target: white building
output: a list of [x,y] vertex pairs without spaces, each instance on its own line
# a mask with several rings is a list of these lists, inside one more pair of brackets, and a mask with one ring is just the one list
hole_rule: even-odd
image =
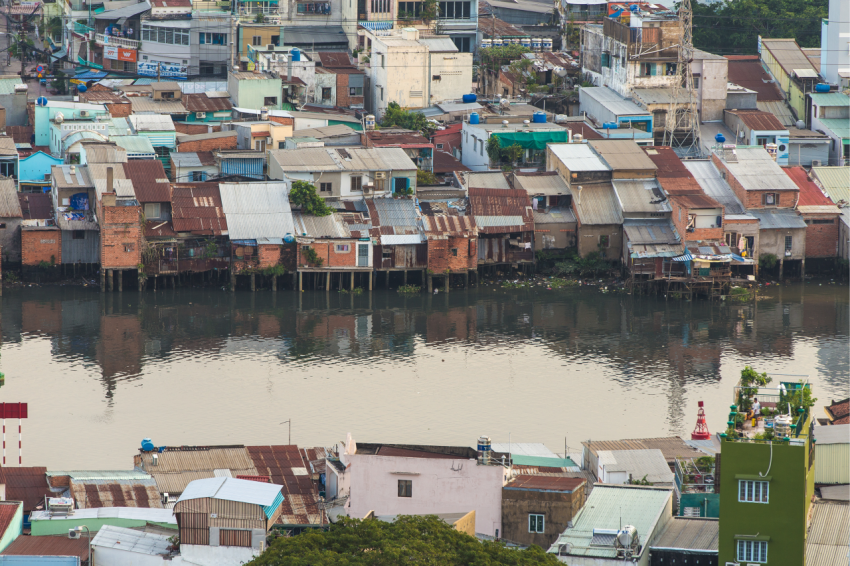
[[141,48],[138,54],[137,68],[140,75],[156,77],[158,72],[162,78],[185,78],[189,76],[222,74],[228,67],[231,55],[230,45],[235,29],[231,16],[221,13],[198,12],[186,14],[155,14],[152,8],[151,13],[143,16],[141,22]]
[[[524,132],[548,132],[560,138],[548,140],[554,142],[558,141],[563,142],[568,141],[569,133],[567,129],[549,122],[543,123],[530,122],[526,123],[516,117],[504,116],[494,116],[481,123],[475,124],[465,121],[461,130],[462,163],[474,171],[486,171],[491,169],[490,159],[486,149],[486,142],[493,134],[506,136],[500,140],[501,146],[505,147],[513,143],[506,141],[509,136]],[[526,150],[523,157],[523,161],[534,161],[531,150]],[[505,125],[503,121],[509,121]]]
[[850,86],[850,4],[845,0],[829,0],[829,17],[822,20],[821,43],[821,58],[820,73],[829,84],[837,84],[844,88]]
[[405,108],[423,108],[446,101],[459,99],[470,90],[472,81],[472,53],[460,53],[453,41],[447,36],[431,36],[421,39],[416,28],[404,28],[387,35],[373,36],[370,68],[372,112],[378,117],[383,115],[390,102],[395,102]]
[[501,520],[502,488],[508,480],[508,469],[496,463],[485,465],[478,461],[478,454],[473,448],[378,444],[356,444],[349,434],[347,440],[338,445],[339,460],[327,460],[327,500],[337,500],[340,505],[329,510],[330,519],[343,515],[361,519],[371,512],[377,515],[409,515],[476,512],[475,532],[489,536],[497,536],[502,531]]

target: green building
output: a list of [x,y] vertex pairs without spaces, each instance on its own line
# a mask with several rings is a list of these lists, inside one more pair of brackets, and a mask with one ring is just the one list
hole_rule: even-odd
[[273,78],[269,75],[257,72],[230,72],[228,76],[228,91],[232,96],[237,108],[258,109],[266,107],[270,110],[281,110],[282,84],[280,78]]
[[[790,426],[783,432],[778,419],[775,425],[777,434],[771,441],[754,437],[764,435],[764,429],[751,429],[748,421],[743,430],[730,435],[733,426],[722,437],[720,459],[720,521],[719,564],[741,564],[804,565],[807,521],[814,492],[814,454],[812,438],[812,417],[808,409],[795,406],[792,399]],[[769,407],[775,403],[780,409],[788,398],[784,389],[759,388],[757,395],[763,407]],[[733,423],[738,409],[734,404],[729,421]],[[800,384],[783,384],[790,392]]]
[[48,511],[34,511],[30,516],[32,536],[67,535],[70,529],[83,525],[89,528],[92,533],[96,532],[104,525],[108,525],[127,528],[144,527],[149,524],[177,531],[177,522],[171,509],[140,508],[132,507],[104,507],[88,509],[75,509],[71,515],[52,514]]
[[2,552],[15,540],[22,534],[23,524],[23,502],[17,501],[4,501],[0,503],[0,524],[5,524],[5,530],[0,535],[0,552]]

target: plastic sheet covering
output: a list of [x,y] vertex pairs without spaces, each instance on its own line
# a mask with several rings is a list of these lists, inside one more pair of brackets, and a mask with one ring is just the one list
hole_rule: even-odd
[[568,130],[564,129],[561,131],[519,132],[493,132],[493,134],[498,136],[502,147],[506,147],[517,143],[525,149],[545,150],[547,143],[564,143],[568,142]]

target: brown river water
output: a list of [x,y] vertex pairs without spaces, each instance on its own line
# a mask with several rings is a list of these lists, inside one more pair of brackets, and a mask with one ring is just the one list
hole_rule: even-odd
[[[724,429],[734,383],[745,364],[770,373],[807,375],[818,401],[815,415],[822,416],[822,404],[848,396],[850,312],[848,288],[826,282],[763,288],[760,301],[738,304],[627,296],[587,288],[523,290],[481,289],[406,298],[386,289],[355,296],[331,292],[226,292],[219,289],[185,289],[104,294],[80,286],[6,289],[0,303],[2,338],[0,366],[6,377],[0,400],[29,402],[29,418],[23,422],[23,463],[54,469],[129,469],[142,437],[151,437],[156,445],[285,444],[292,418],[292,442],[304,446],[330,446],[350,432],[357,441],[473,445],[482,433],[499,442],[544,442],[552,451],[577,450],[583,440],[681,435],[688,437],[695,424],[697,401],[705,400],[710,430]],[[7,421],[7,463],[17,464],[17,422]]]

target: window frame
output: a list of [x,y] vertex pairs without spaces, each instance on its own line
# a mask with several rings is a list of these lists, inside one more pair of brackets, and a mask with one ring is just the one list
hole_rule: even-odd
[[82,240],[86,239],[85,231],[83,230],[72,230],[72,240]]
[[[762,564],[767,563],[768,549],[768,541],[746,540],[737,540],[736,549],[736,553],[737,561],[743,563],[753,563]],[[759,556],[754,558],[754,555]]]
[[[162,219],[162,208],[160,203],[144,203],[145,219]],[[148,214],[149,207],[156,207],[156,214]]]
[[262,36],[252,36],[252,44],[250,44],[254,47],[262,46]]
[[325,192],[332,193],[333,191],[331,182],[327,182],[329,183],[320,183],[319,192]]
[[540,534],[545,534],[545,514],[535,513],[528,513],[528,523],[529,533]]
[[335,244],[335,245],[334,249],[335,253],[350,253],[351,251],[351,244]]
[[351,175],[350,178],[350,192],[362,192],[363,180],[362,175]]
[[610,235],[605,234],[601,234],[600,236],[599,234],[599,246],[602,247],[606,248],[606,249],[611,247],[610,244]]
[[[779,202],[779,194],[775,192],[768,192],[764,193],[764,197],[763,202],[764,206],[778,206]],[[768,202],[771,197],[774,202]]]
[[[738,480],[739,484],[737,494],[738,502],[746,503],[769,504],[769,481],[753,480],[743,480]],[[763,499],[760,501],[755,498],[760,496]],[[758,483],[758,489],[755,488]],[[742,494],[744,498],[742,500]]]
[[398,479],[398,497],[412,498],[412,480]]
[[793,249],[793,236],[787,235],[786,234],[784,241],[784,251],[787,252],[791,252]]

